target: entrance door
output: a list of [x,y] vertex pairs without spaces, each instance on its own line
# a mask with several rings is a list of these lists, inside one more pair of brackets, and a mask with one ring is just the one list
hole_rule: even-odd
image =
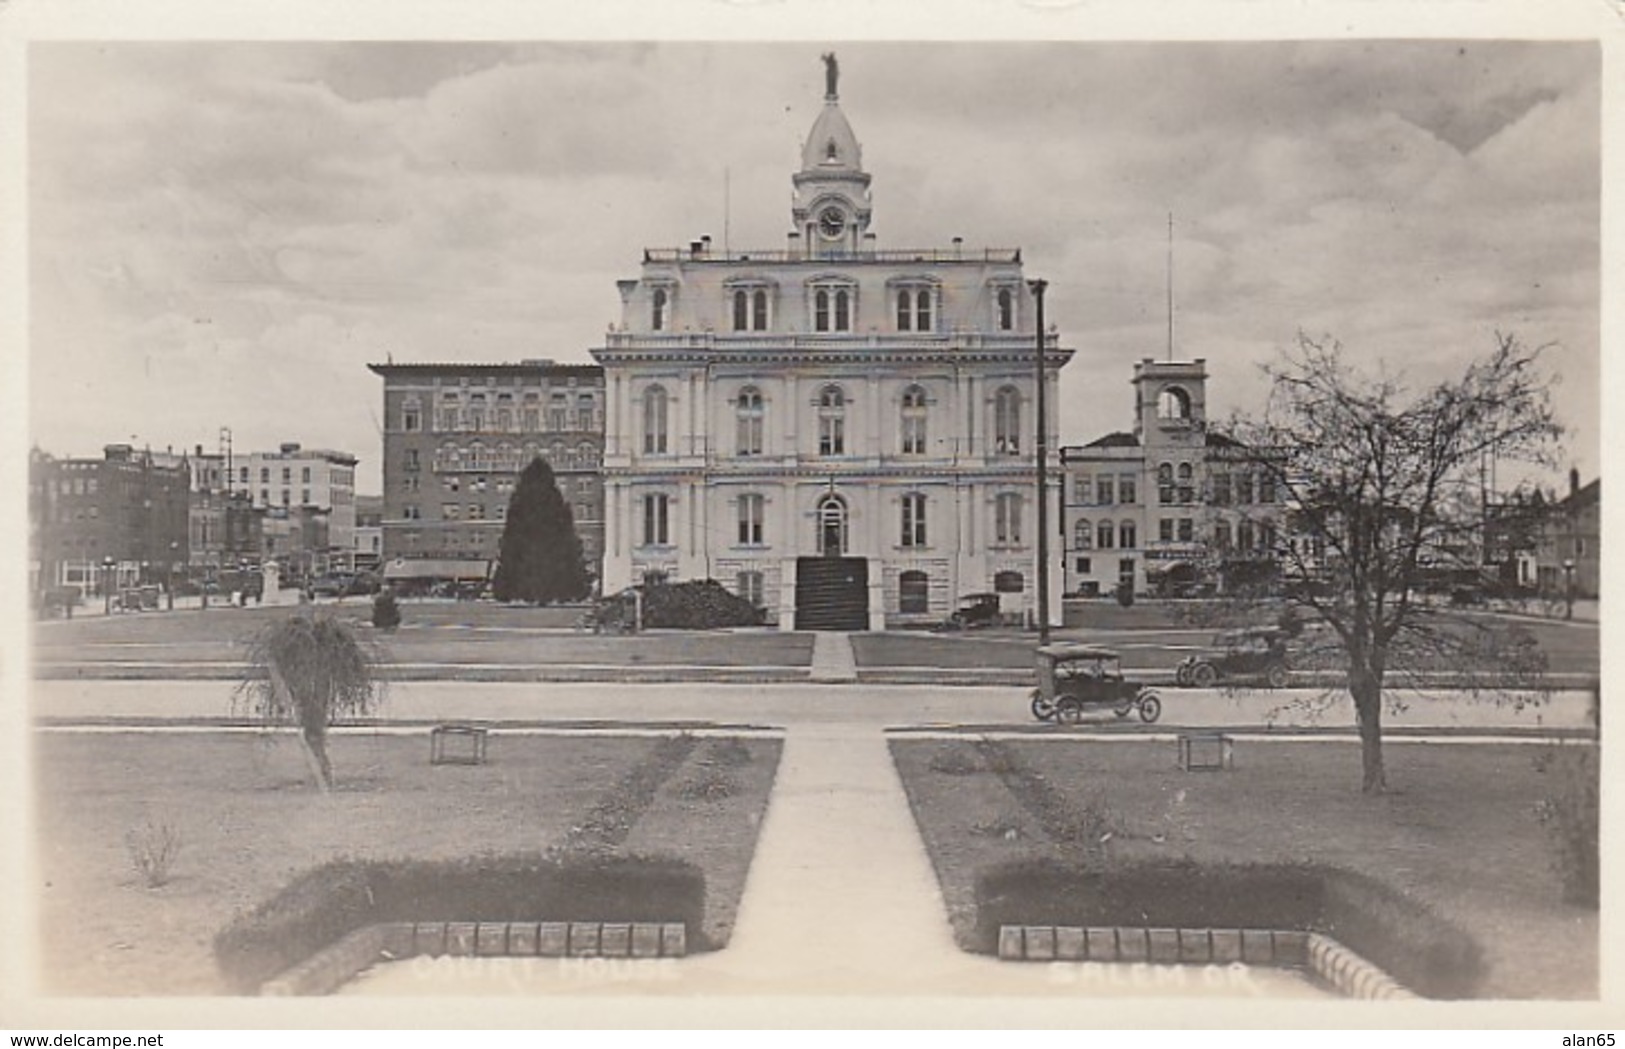
[[796,630],[865,631],[868,627],[868,595],[867,558],[824,557],[798,558],[795,594]]

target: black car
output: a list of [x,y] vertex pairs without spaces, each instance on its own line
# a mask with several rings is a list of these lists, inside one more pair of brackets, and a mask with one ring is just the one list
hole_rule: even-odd
[[1000,595],[996,593],[977,593],[963,596],[959,601],[959,605],[940,626],[945,630],[960,630],[981,628],[995,625],[1000,621],[1001,613]]
[[1261,681],[1274,689],[1284,687],[1289,679],[1287,644],[1292,632],[1278,626],[1227,631],[1217,634],[1208,650],[1186,657],[1176,667],[1176,682],[1182,686],[1210,687],[1219,682]]

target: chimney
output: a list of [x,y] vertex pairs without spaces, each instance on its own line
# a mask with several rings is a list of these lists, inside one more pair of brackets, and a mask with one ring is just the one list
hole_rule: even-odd
[[280,445],[280,452],[284,455],[291,455],[299,452],[302,446],[297,442],[285,442]]
[[955,257],[958,258],[962,257],[963,237],[959,236],[953,236],[952,241]]
[[1569,475],[1569,493],[1570,497],[1577,495],[1580,485],[1580,475],[1577,468],[1571,468]]
[[788,233],[788,245],[787,250],[790,257],[795,258],[799,257],[800,241],[800,232],[793,230]]
[[701,240],[703,254],[707,257],[711,255],[712,238],[708,235],[702,235]]
[[690,248],[691,258],[699,258],[701,255],[702,241],[698,240],[694,240],[690,242]]

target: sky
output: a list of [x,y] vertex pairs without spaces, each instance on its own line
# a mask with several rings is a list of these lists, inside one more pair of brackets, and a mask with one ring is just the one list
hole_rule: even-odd
[[1259,408],[1267,390],[1260,369],[1303,334],[1340,340],[1354,359],[1425,385],[1453,377],[1505,332],[1544,346],[1567,436],[1562,458],[1589,479],[1602,468],[1599,349],[1600,54],[1596,44],[1480,40],[1130,43],[851,42],[839,39],[784,42],[406,43],[30,42],[27,55],[28,381],[31,441],[55,455],[97,455],[107,442],[212,450],[228,426],[237,452],[273,449],[284,440],[357,454],[361,492],[379,492],[381,382],[368,362],[585,360],[621,311],[616,280],[637,277],[643,248],[681,246],[705,233],[737,250],[783,246],[800,145],[823,101],[823,50],[839,54],[841,104],[864,150],[879,247],[1021,247],[1028,276],[1049,280],[1046,312],[1076,356],[1062,374],[1059,414],[1063,444],[1130,428],[1132,363],[1168,355],[1169,215],[1173,216],[1174,357],[1207,359],[1210,418]]

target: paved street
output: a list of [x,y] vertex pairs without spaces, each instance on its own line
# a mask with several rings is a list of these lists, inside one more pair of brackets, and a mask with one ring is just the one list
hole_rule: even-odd
[[[838,723],[873,727],[970,725],[989,727],[1027,727],[1059,733],[1067,729],[1034,723],[1027,708],[1027,688],[1016,686],[969,687],[795,684],[759,685],[699,683],[640,684],[585,682],[528,684],[509,682],[391,682],[382,719],[415,722],[467,719],[520,722],[700,722],[781,726]],[[74,722],[109,719],[219,720],[232,714],[232,684],[222,681],[53,680],[35,682],[31,691],[35,718]],[[1188,727],[1325,728],[1352,731],[1352,710],[1347,696],[1326,697],[1317,690],[1210,691],[1168,689],[1157,730]],[[1384,716],[1389,730],[1587,729],[1587,693],[1567,690],[1530,706],[1462,693],[1402,693],[1407,708]],[[1107,714],[1084,727],[1127,732],[1144,731],[1137,721],[1120,721]]]

